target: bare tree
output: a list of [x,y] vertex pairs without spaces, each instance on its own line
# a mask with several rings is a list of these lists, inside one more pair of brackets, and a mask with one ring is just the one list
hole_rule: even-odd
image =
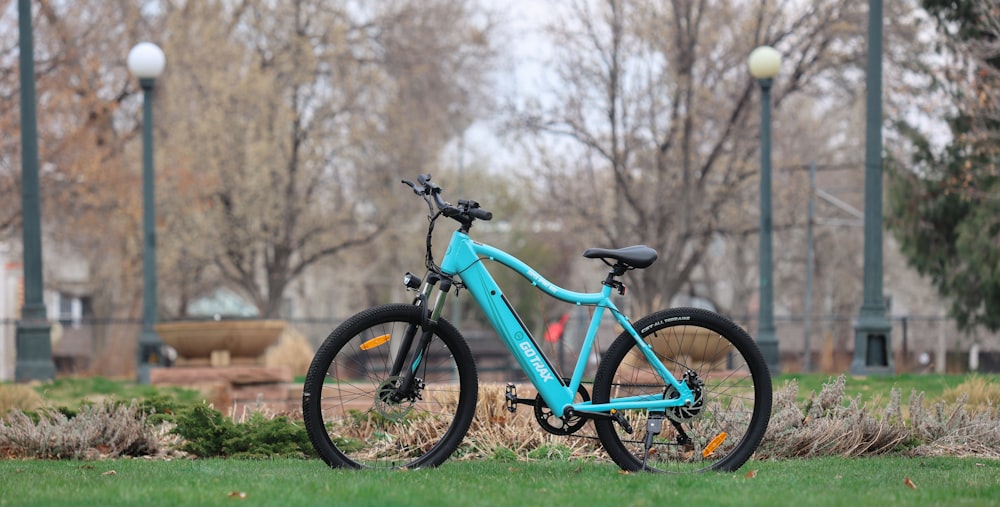
[[314,264],[350,248],[369,243],[385,231],[393,214],[393,200],[386,191],[395,190],[400,175],[431,164],[458,124],[470,122],[474,114],[472,101],[483,95],[480,75],[490,56],[487,28],[471,24],[469,7],[460,1],[392,2],[365,13],[327,2],[301,0],[277,3],[245,1],[233,7],[224,2],[187,3],[172,13],[168,35],[173,54],[179,55],[165,92],[170,98],[164,115],[187,128],[166,133],[171,153],[188,155],[177,169],[201,180],[200,209],[179,219],[176,228],[216,238],[196,254],[209,256],[220,276],[251,298],[264,316],[278,316],[288,285]]
[[607,0],[602,2],[574,2],[549,31],[552,42],[560,48],[555,62],[560,90],[547,101],[522,108],[523,128],[566,140],[563,155],[538,157],[542,175],[550,181],[549,198],[573,228],[600,231],[596,240],[613,247],[643,242],[658,249],[662,261],[632,277],[639,298],[651,307],[664,307],[672,296],[683,290],[697,267],[704,262],[713,240],[726,235],[743,235],[756,230],[757,118],[757,85],[746,69],[746,57],[755,46],[766,44],[779,48],[786,62],[772,92],[776,109],[819,76],[839,72],[857,60],[862,14],[858,6],[829,1],[803,5],[717,1],[675,1],[659,4]]
[[[139,313],[141,274],[140,90],[124,64],[129,47],[144,39],[159,43],[167,53],[167,71],[157,80],[155,122],[159,268],[161,313],[181,315],[188,301],[221,284],[242,289],[266,315],[277,315],[290,282],[314,265],[376,237],[388,225],[394,201],[383,198],[402,173],[411,174],[433,164],[442,145],[480,113],[491,55],[491,21],[460,0],[382,2],[361,8],[348,2],[168,1],[112,0],[97,2],[35,2],[35,35],[41,167],[46,243],[86,262],[95,318],[135,318]],[[13,8],[0,10],[0,124],[8,134],[18,133],[17,32]],[[0,230],[13,234],[19,222],[17,135],[8,135],[0,145]],[[97,332],[112,353],[103,374],[125,374],[135,330],[121,326]],[[46,276],[49,285],[60,283],[58,277]]]

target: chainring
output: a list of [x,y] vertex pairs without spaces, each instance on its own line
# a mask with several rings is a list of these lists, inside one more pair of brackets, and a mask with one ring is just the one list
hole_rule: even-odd
[[[552,434],[563,436],[570,435],[580,430],[587,422],[586,418],[579,416],[568,416],[556,417],[552,411],[547,405],[540,395],[536,395],[534,406],[534,415],[541,428]],[[578,388],[577,397],[582,401],[590,401],[590,395],[582,384]],[[569,379],[563,379],[565,383],[569,383]]]

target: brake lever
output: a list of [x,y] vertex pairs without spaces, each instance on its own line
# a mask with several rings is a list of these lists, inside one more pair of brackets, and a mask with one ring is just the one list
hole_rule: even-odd
[[418,185],[409,180],[403,179],[401,183],[408,185],[413,191],[416,195],[423,196],[428,194],[426,187],[423,185]]
[[431,175],[427,174],[420,174],[418,177],[418,184],[406,179],[400,180],[405,184],[411,187],[415,194],[424,198],[428,205],[430,215],[434,216],[434,205],[436,204],[439,210],[444,211],[446,207],[450,207],[450,205],[441,199],[440,194],[442,190],[441,187],[431,182]]

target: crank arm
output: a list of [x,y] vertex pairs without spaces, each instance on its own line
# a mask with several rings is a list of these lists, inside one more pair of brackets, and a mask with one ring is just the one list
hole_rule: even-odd
[[602,420],[609,420],[614,421],[620,424],[626,433],[630,434],[634,431],[632,427],[625,418],[621,411],[605,412],[597,412],[569,409],[567,409],[565,413],[565,417],[581,417],[589,419]]

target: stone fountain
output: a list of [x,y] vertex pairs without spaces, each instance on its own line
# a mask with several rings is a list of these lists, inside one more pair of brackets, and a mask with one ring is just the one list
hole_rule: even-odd
[[262,319],[220,319],[218,320],[190,320],[161,323],[155,325],[155,329],[163,342],[174,348],[178,355],[177,366],[210,366],[251,365],[260,364],[263,355],[267,349],[276,343],[285,327],[285,321]]
[[236,318],[232,319],[217,318],[175,321],[156,324],[154,328],[164,343],[174,348],[178,356],[174,366],[166,368],[156,368],[151,371],[150,380],[155,385],[172,385],[199,389],[220,411],[233,410],[232,415],[239,416],[243,410],[257,408],[265,404],[284,410],[288,403],[292,372],[286,367],[265,366],[263,359],[265,352],[279,340],[286,326],[282,320]]

